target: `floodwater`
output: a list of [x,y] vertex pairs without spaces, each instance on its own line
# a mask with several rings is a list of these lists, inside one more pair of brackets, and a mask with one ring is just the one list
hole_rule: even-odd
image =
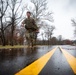
[[[58,46],[37,46],[39,47],[31,48],[26,48],[12,49],[0,49],[0,75],[14,75],[21,70],[27,66],[32,63],[36,60],[50,51],[56,47]],[[67,61],[64,55],[58,47],[57,49],[53,55],[47,63],[39,74],[40,75],[75,75],[71,67]],[[61,47],[67,51],[69,53],[76,58],[76,47],[68,45],[63,46],[65,45],[61,46]]]
[[51,47],[45,46],[39,46],[41,47],[36,47],[32,49],[30,48],[15,49],[0,49],[0,75],[13,75],[22,69],[30,64],[34,61],[39,58],[46,53],[53,49],[55,47],[49,46]]

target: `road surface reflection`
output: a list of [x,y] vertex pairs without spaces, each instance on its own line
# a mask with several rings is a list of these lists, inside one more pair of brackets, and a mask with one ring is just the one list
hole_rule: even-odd
[[46,53],[53,49],[55,47],[49,46],[51,47],[45,46],[39,46],[41,47],[36,47],[32,49],[30,48],[15,49],[0,49],[0,75],[13,75],[22,69],[30,64],[34,61],[39,58]]

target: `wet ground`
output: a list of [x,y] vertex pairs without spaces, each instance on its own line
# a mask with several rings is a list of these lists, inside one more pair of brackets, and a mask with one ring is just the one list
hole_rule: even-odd
[[34,49],[27,48],[21,49],[1,49],[0,52],[0,75],[14,75],[14,74],[22,69],[30,64],[37,59],[43,55],[48,52],[48,51],[53,49],[53,47],[43,46],[39,47],[35,47]]
[[41,72],[40,73],[39,75],[74,75],[73,71],[72,70],[69,65],[64,56],[60,50],[59,48],[58,48],[52,57],[48,62]]
[[[35,47],[34,49],[29,48],[15,49],[0,49],[0,75],[13,75],[15,74],[30,64],[33,63],[33,62],[41,57],[56,47],[57,46],[37,46],[39,47]],[[38,74],[41,75],[75,75],[73,71],[66,60],[66,59],[63,54],[58,47],[57,49],[50,60],[48,62],[44,67],[40,73]],[[66,49],[66,51],[75,57],[76,57],[76,48],[74,46],[70,46],[69,45],[65,46],[60,46],[64,49]]]

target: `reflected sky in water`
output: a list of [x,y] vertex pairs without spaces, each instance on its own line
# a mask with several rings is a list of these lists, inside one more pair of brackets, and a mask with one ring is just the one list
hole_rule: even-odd
[[27,66],[37,59],[40,58],[40,57],[54,48],[54,45],[53,47],[51,46],[39,46],[41,47],[36,47],[32,49],[30,48],[15,49],[0,49],[0,72],[1,70],[0,75],[13,75],[17,72],[21,70],[23,68]]

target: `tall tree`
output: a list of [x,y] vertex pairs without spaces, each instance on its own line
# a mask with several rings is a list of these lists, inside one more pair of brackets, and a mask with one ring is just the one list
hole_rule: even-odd
[[5,22],[4,21],[4,17],[6,13],[8,6],[8,0],[0,0],[0,29],[1,33],[0,37],[2,42],[2,45],[5,46],[6,44],[5,39],[4,28]]
[[[32,5],[33,4],[33,8],[29,6],[29,4],[26,4],[26,6],[25,6],[27,10],[31,11],[33,17],[34,18],[39,28],[43,29],[45,31],[45,29],[43,27],[45,27],[45,24],[44,24],[45,21],[47,23],[49,21],[50,23],[54,21],[52,14],[54,14],[51,11],[48,11],[47,4],[48,4],[47,0],[31,0]],[[53,28],[53,26],[52,26],[50,24],[51,28]],[[53,33],[51,32],[52,30],[50,32]],[[54,30],[54,29],[53,29]],[[47,30],[48,31],[48,30]]]
[[53,22],[54,21],[52,15],[53,14],[50,10],[49,12],[47,6],[47,3],[48,5],[47,0],[31,0],[31,2],[34,6],[32,10],[32,7],[28,6],[30,4],[26,4],[26,6],[25,6],[27,10],[31,11],[32,13],[33,18],[34,18],[40,27],[41,27],[43,21],[47,20],[51,22]]
[[23,10],[24,11],[22,7],[21,9],[21,6],[22,0],[10,0],[9,3],[9,10],[10,8],[9,14],[11,25],[11,44],[13,47],[14,43],[13,45],[14,41],[14,38],[13,40],[14,35],[14,31],[16,27],[16,25],[18,25],[20,21],[23,14]]

